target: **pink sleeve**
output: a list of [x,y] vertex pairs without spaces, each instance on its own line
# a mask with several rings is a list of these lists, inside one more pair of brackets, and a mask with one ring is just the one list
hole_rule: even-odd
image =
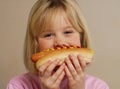
[[102,81],[101,85],[100,83],[96,84],[96,88],[94,89],[109,89],[108,85],[103,81]]
[[36,75],[29,73],[24,74],[19,76],[17,76],[11,79],[7,85],[6,89],[40,89],[39,79]]
[[13,84],[8,84],[6,89],[19,89],[17,87],[12,85]]
[[109,88],[106,82],[98,78],[91,76],[87,76],[86,81],[86,88],[84,89],[109,89]]
[[22,86],[16,83],[10,83],[8,84],[6,89],[25,89],[22,87],[20,87]]
[[23,80],[25,81],[17,80],[13,80],[9,82],[6,89],[41,89],[35,84],[37,83],[34,83],[36,81],[33,81],[33,83],[31,81]]

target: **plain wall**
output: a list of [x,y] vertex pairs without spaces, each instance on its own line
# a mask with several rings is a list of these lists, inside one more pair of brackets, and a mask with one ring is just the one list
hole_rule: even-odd
[[[120,76],[120,69],[119,71],[120,65],[120,0],[81,0],[80,3],[81,3],[81,7],[84,13],[87,20],[90,31],[92,42],[92,46],[95,52],[94,63],[93,61],[92,65],[87,68],[87,73],[91,74],[92,75],[100,77],[102,79],[107,82],[110,88],[111,89],[120,89],[120,82],[119,84],[120,79],[119,74]],[[17,75],[19,75],[25,72],[26,72],[23,61],[23,47],[26,29],[28,16],[30,10],[33,4],[36,0],[0,0],[0,89],[5,89],[6,86],[9,80],[13,77]]]

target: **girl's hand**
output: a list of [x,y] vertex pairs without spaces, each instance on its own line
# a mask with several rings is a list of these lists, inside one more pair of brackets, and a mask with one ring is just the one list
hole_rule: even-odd
[[[60,89],[60,84],[65,74],[64,70],[65,64],[64,63],[56,70],[58,71],[55,71],[54,70],[56,66],[58,65],[60,61],[58,60],[56,60],[52,62],[51,61],[47,62],[47,63],[40,67],[39,72],[41,87],[41,89]],[[54,73],[52,72],[54,71]]]
[[86,63],[84,59],[83,61],[83,59],[79,54],[76,58],[75,56],[71,54],[72,55],[69,55],[68,59],[67,57],[65,61],[66,65],[65,68],[65,72],[67,76],[68,80],[68,89],[85,89],[85,73]]

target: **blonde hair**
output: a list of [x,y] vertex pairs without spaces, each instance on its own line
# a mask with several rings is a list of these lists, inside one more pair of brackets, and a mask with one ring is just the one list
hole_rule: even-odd
[[57,12],[62,11],[64,11],[67,16],[68,19],[75,29],[79,31],[80,33],[81,39],[81,43],[82,47],[89,48],[90,48],[90,40],[88,34],[88,28],[87,28],[85,20],[83,15],[80,9],[79,1],[77,0],[38,0],[33,6],[33,8],[32,8],[29,16],[27,29],[25,42],[24,49],[24,62],[27,69],[32,72],[36,72],[35,64],[31,61],[31,57],[34,53],[38,52],[38,45],[36,39],[38,35],[42,32],[47,29],[47,26],[55,19],[53,19]]

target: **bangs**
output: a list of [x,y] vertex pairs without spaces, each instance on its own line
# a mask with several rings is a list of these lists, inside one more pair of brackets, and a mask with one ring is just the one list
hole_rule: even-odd
[[[62,14],[60,13],[64,11],[60,8],[51,8],[49,9],[48,9],[41,14],[39,12],[39,16],[37,18],[34,14],[34,17],[33,15],[34,21],[31,21],[34,23],[31,24],[31,28],[33,35],[33,37],[37,37],[43,32],[49,29],[49,28],[52,24],[53,22],[54,24],[55,18],[56,18],[58,14]],[[36,22],[35,20],[36,17]]]
[[80,32],[84,32],[84,28],[85,29],[83,24],[81,20],[82,20],[81,17],[82,16],[77,13],[80,11],[76,12],[77,10],[73,7],[69,6],[66,11],[66,14],[69,21],[73,27],[75,29],[79,32],[82,33]]

